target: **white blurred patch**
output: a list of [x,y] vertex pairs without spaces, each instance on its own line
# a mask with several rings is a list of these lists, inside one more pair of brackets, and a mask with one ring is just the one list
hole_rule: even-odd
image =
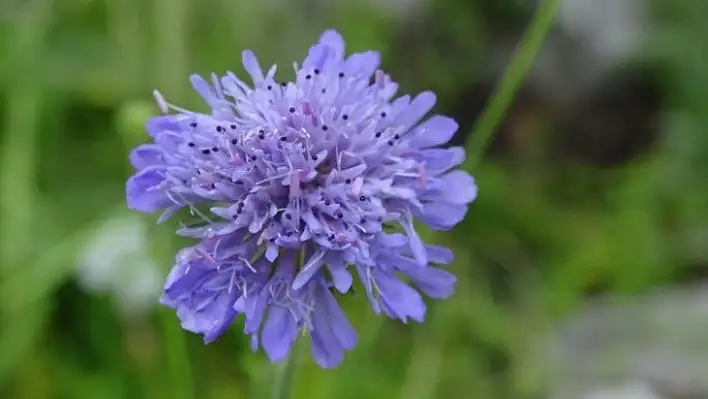
[[596,389],[583,395],[581,399],[663,399],[645,384],[639,383],[629,383],[625,385],[606,387]]
[[[553,371],[554,398],[583,398],[582,393],[593,392],[599,394],[609,386],[632,384],[636,392],[622,396],[596,396],[588,398],[708,398],[708,310],[708,286],[681,289],[677,288],[634,299],[606,298],[594,302],[559,327],[546,353],[550,354]],[[637,387],[649,389],[642,397]]]
[[578,41],[591,55],[597,67],[602,67],[624,61],[637,53],[643,44],[647,33],[647,16],[645,0],[564,0],[558,18],[560,23],[571,36],[575,37]]
[[143,223],[137,216],[118,216],[108,220],[95,230],[95,235],[88,241],[78,257],[78,278],[80,285],[88,291],[113,294],[120,310],[129,315],[140,314],[153,308],[158,302],[162,284],[162,278],[159,268],[149,257],[147,245],[147,232]]
[[541,87],[555,97],[559,103],[564,103],[592,88],[608,74],[640,56],[648,39],[651,29],[647,0],[564,0],[557,19],[559,28],[545,43],[535,62],[533,74]]

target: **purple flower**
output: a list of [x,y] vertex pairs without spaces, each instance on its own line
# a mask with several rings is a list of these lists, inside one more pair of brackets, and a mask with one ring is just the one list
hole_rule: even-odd
[[[466,172],[452,169],[465,160],[462,148],[435,148],[449,141],[458,127],[455,121],[439,114],[420,122],[436,103],[432,92],[394,98],[398,85],[379,69],[379,54],[373,51],[344,56],[344,40],[335,31],[326,31],[309,51],[301,66],[295,65],[295,82],[276,82],[274,65],[264,75],[253,52],[243,52],[243,65],[253,81],[249,86],[230,72],[222,78],[212,74],[211,83],[193,75],[191,84],[211,108],[211,114],[194,112],[169,104],[156,91],[156,98],[165,115],[153,118],[145,126],[154,143],[136,147],[130,158],[137,171],[126,183],[128,207],[145,213],[163,209],[162,221],[185,207],[196,222],[177,233],[199,240],[196,245],[181,251],[166,283],[162,303],[175,308],[184,328],[203,335],[206,342],[211,342],[227,329],[237,315],[245,315],[245,329],[255,350],[262,346],[272,362],[285,358],[301,330],[309,333],[312,356],[322,368],[337,366],[358,338],[338,304],[335,296],[350,291],[355,273],[360,279],[374,311],[402,320],[423,321],[426,308],[419,291],[433,298],[447,298],[453,291],[455,276],[437,266],[451,262],[453,253],[444,248],[424,244],[413,227],[414,218],[437,230],[447,230],[462,220],[477,191],[474,181]],[[417,289],[400,279],[403,274]]]

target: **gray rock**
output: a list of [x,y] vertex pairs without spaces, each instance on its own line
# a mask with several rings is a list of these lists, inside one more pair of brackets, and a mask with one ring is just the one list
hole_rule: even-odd
[[708,322],[708,286],[668,290],[637,298],[605,298],[593,302],[558,327],[548,351],[556,378],[552,391],[562,393],[564,398],[577,397],[583,393],[604,387],[632,383],[644,386],[656,397],[670,399],[697,399],[708,398]]

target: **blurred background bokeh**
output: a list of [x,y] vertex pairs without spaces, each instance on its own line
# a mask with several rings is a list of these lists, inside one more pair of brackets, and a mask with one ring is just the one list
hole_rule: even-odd
[[[704,0],[565,0],[557,21],[483,162],[471,170],[481,190],[465,221],[450,233],[427,234],[427,238],[455,248],[458,285],[454,298],[430,304],[427,323],[406,325],[372,315],[365,300],[350,295],[343,303],[360,336],[360,344],[337,370],[321,371],[307,358],[296,374],[294,398],[391,398],[412,399],[455,398],[708,398],[708,166],[708,2]],[[240,50],[253,48],[263,64],[280,63],[282,79],[324,28],[336,28],[345,36],[350,50],[378,49],[384,66],[408,93],[430,88],[438,93],[436,111],[456,117],[462,125],[455,143],[463,145],[537,4],[532,0],[55,0],[0,0],[0,399],[267,398],[277,369],[260,353],[252,354],[238,326],[211,346],[180,329],[174,312],[155,302],[176,248],[186,243],[175,239],[170,225],[155,225],[156,216],[137,215],[125,209],[123,187],[129,172],[127,149],[147,140],[142,123],[157,111],[150,93],[157,87],[173,102],[203,110],[187,79],[189,73],[240,72]]]

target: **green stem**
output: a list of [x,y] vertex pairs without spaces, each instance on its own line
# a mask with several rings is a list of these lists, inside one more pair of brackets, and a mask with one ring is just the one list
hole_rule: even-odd
[[561,3],[560,0],[542,0],[535,13],[531,22],[514,53],[511,61],[501,78],[498,86],[474,127],[467,144],[468,165],[473,168],[479,163],[493,135],[510,105],[524,78],[532,65],[533,61],[554,21]]
[[165,347],[169,382],[172,390],[171,398],[184,399],[192,399],[196,398],[193,385],[193,379],[187,347],[186,335],[177,322],[176,317],[173,311],[162,310],[159,315],[162,326],[163,336],[165,343]]
[[288,399],[292,396],[294,377],[295,372],[297,368],[299,360],[299,354],[302,344],[299,338],[293,345],[289,356],[280,366],[274,388],[271,394],[271,399]]

